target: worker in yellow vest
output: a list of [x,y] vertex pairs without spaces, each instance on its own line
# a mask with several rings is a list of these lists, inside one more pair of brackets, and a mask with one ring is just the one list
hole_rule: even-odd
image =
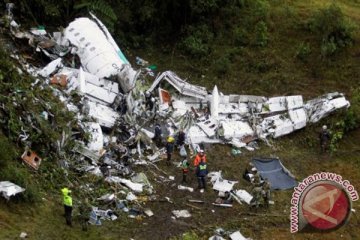
[[65,213],[66,223],[68,226],[72,226],[72,197],[70,196],[71,192],[72,191],[67,188],[68,187],[64,187],[61,191],[63,195],[63,199],[64,209]]

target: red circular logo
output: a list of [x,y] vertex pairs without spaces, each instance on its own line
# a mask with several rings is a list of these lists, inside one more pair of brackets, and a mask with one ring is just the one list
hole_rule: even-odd
[[322,183],[315,184],[307,191],[302,200],[302,211],[304,217],[310,225],[318,229],[323,230],[328,230],[333,229],[340,226],[344,224],[348,218],[350,214],[351,204],[350,200],[347,194],[343,188],[331,182]]

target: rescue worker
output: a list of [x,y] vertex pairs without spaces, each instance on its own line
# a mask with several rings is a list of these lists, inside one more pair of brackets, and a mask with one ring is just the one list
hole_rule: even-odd
[[253,188],[251,193],[253,197],[250,203],[251,208],[252,207],[254,207],[258,208],[260,204],[260,202],[262,191],[262,187],[254,185],[253,184]]
[[145,94],[145,106],[146,110],[148,110],[152,111],[154,107],[155,99],[149,91],[146,91]]
[[251,182],[253,186],[257,187],[261,186],[261,178],[259,173],[256,169],[254,172],[254,175]]
[[271,186],[271,185],[269,181],[267,180],[269,179],[265,179],[265,180],[262,186],[262,194],[265,205],[267,208],[269,205],[270,198],[271,190],[270,192]]
[[86,197],[83,203],[80,207],[79,209],[80,215],[80,220],[83,232],[88,230],[88,222],[90,219],[90,214],[92,210],[91,205],[89,203],[87,198]]
[[190,165],[187,159],[185,158],[182,162],[181,166],[182,168],[182,175],[183,173],[182,183],[187,183],[187,175],[189,171],[189,167]]
[[63,200],[65,215],[66,223],[68,226],[72,226],[72,197],[70,196],[71,192],[67,187],[65,187],[61,189],[61,191],[63,195]]
[[157,147],[161,147],[160,146],[162,142],[162,132],[161,127],[159,123],[156,123],[155,126],[155,133],[153,139],[153,140]]
[[195,168],[198,166],[201,161],[205,162],[205,163],[207,162],[205,152],[204,154],[204,150],[200,149],[195,158],[193,163]]
[[203,193],[206,188],[206,180],[205,178],[207,175],[208,174],[207,165],[205,161],[201,160],[197,166],[196,169],[196,175],[198,179],[198,188],[199,188],[201,193]]
[[181,128],[177,135],[176,145],[179,147],[183,146],[185,143],[186,136],[184,131]]
[[329,142],[331,138],[329,130],[328,130],[326,125],[325,124],[322,128],[322,129],[319,135],[320,145],[321,149],[321,153],[325,153],[327,151]]
[[243,178],[248,181],[251,182],[251,180],[253,177],[256,171],[256,169],[252,162],[249,162],[247,166],[243,175]]
[[174,145],[175,139],[173,137],[169,136],[167,139],[166,147],[167,159],[167,165],[170,165],[173,151],[174,151]]

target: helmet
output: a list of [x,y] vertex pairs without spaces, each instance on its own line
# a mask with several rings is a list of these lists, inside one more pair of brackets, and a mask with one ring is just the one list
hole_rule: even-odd
[[199,152],[200,154],[204,154],[204,150],[200,149]]
[[170,143],[175,141],[175,139],[171,136],[170,135],[167,139],[167,143],[168,141]]
[[71,193],[71,189],[70,191],[67,187],[63,187],[65,188],[61,189],[61,192],[64,194],[62,195],[67,195]]
[[322,128],[323,130],[327,130],[327,126],[325,125],[323,125]]

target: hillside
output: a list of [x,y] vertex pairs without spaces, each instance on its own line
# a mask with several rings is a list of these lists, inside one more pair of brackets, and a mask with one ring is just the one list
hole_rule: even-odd
[[[113,24],[113,36],[134,67],[136,55],[157,66],[157,71],[173,70],[182,78],[211,90],[216,85],[223,94],[238,94],[272,96],[302,95],[307,100],[323,94],[336,91],[344,93],[352,105],[349,109],[336,112],[317,123],[284,137],[270,141],[271,146],[259,141],[260,148],[254,151],[241,150],[241,155],[232,156],[230,146],[217,144],[205,146],[210,170],[221,171],[225,179],[240,181],[236,186],[251,192],[251,185],[241,177],[251,157],[279,157],[284,165],[299,181],[314,173],[324,171],[340,174],[360,192],[360,2],[356,0],[341,0],[334,2],[319,0],[294,1],[284,0],[228,1],[222,5],[221,1],[195,1],[198,5],[186,9],[188,1],[181,6],[176,0],[171,7],[160,1],[145,1],[142,9],[137,1],[128,4],[116,1],[104,1],[118,17],[114,20],[108,19],[109,25]],[[248,205],[234,202],[232,208],[217,208],[212,205],[218,194],[209,189],[203,194],[197,192],[179,191],[176,186],[181,180],[181,170],[160,160],[155,166],[133,166],[134,172],[144,172],[154,187],[154,198],[145,195],[140,197],[138,205],[152,210],[155,216],[130,218],[127,213],[120,211],[117,221],[102,221],[102,226],[90,226],[87,232],[82,231],[78,219],[74,218],[74,228],[65,226],[60,190],[63,186],[71,184],[74,192],[74,217],[78,213],[78,207],[86,196],[93,205],[98,204],[97,198],[106,193],[115,192],[124,197],[120,192],[102,179],[92,175],[63,170],[59,165],[62,159],[55,142],[62,137],[66,129],[77,130],[74,115],[65,110],[65,106],[45,88],[31,85],[33,79],[26,74],[18,73],[18,62],[8,56],[16,48],[31,62],[47,60],[32,51],[25,42],[11,40],[4,25],[1,29],[0,92],[2,128],[0,134],[0,181],[9,180],[25,188],[25,192],[8,201],[0,197],[0,239],[17,239],[21,232],[26,232],[30,239],[209,239],[219,227],[231,232],[239,230],[244,236],[257,239],[360,239],[359,201],[351,203],[353,211],[348,223],[335,231],[320,233],[306,232],[291,234],[289,220],[292,190],[272,191],[272,200],[276,203],[268,208],[251,209]],[[38,21],[33,25],[44,25],[48,28],[57,28],[57,22],[65,27],[72,17],[81,16],[89,9],[100,15],[102,11],[89,4],[87,8],[73,8],[74,13],[58,17],[65,8],[61,1],[54,1],[54,6],[59,8],[58,13],[54,10],[54,25],[49,25],[50,10],[39,17],[33,7],[41,3],[43,8],[50,7],[38,0],[28,4],[33,16],[28,16],[23,2],[14,13],[19,20]],[[21,128],[17,118],[28,116],[39,130],[31,135],[32,148],[43,155],[43,163],[37,172],[22,164],[20,157],[24,150],[24,144],[18,139]],[[333,136],[330,152],[321,155],[318,140],[318,132],[324,124],[329,126]],[[188,209],[193,216],[184,220],[171,219],[171,210]],[[44,108],[55,112],[52,124],[44,121],[39,117]],[[196,188],[197,180],[190,171],[190,186]],[[188,199],[202,199],[204,204],[189,204]],[[161,181],[163,176],[175,176],[175,181]],[[180,156],[175,152],[174,161],[180,161]],[[164,9],[179,10],[172,14]],[[161,16],[155,11],[166,12]],[[23,21],[24,26],[32,24]],[[63,151],[70,151],[70,145]],[[165,201],[167,196],[172,202]],[[164,18],[170,21],[165,24]]]

